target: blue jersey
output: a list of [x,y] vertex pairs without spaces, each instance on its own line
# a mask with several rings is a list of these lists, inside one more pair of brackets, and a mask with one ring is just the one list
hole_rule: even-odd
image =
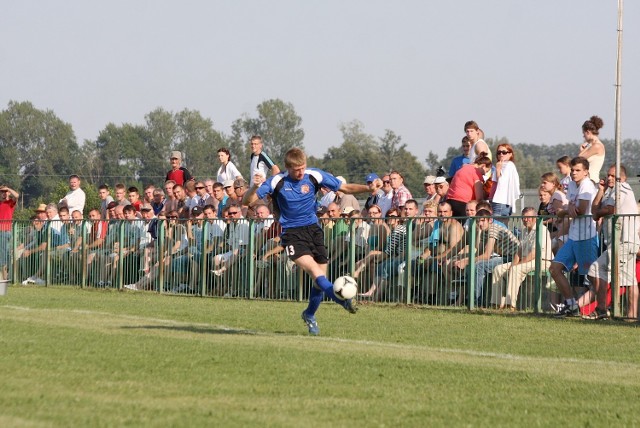
[[[280,222],[283,229],[313,225],[319,223],[316,215],[316,182],[319,186],[328,188],[333,191],[338,191],[342,183],[332,175],[321,170],[308,167],[305,171],[303,178],[298,181],[291,178],[287,172],[281,173],[271,177],[260,186],[256,193],[261,200],[268,195],[272,195],[277,187],[276,200],[280,213]],[[311,175],[315,179],[315,183],[310,179]],[[280,181],[284,183],[279,186]]]

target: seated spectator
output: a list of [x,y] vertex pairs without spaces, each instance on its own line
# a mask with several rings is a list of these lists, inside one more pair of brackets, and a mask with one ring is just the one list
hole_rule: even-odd
[[376,299],[383,299],[388,292],[387,284],[396,274],[398,266],[403,262],[406,236],[406,227],[395,210],[390,210],[387,216],[387,222],[391,231],[388,236],[384,251],[380,254],[369,255],[362,260],[365,263],[369,262],[368,258],[373,258],[377,264],[376,265],[375,274],[368,290],[360,295],[362,297],[376,297]]
[[229,221],[226,232],[227,238],[227,251],[216,255],[213,260],[214,264],[212,272],[215,276],[220,276],[234,263],[241,257],[244,256],[249,237],[249,224],[242,214],[241,206],[236,203],[232,203],[227,210]]
[[474,268],[476,272],[476,281],[475,288],[476,304],[480,305],[482,296],[482,288],[486,274],[491,273],[494,267],[500,264],[510,261],[515,253],[519,243],[518,239],[507,229],[494,224],[494,219],[490,217],[492,215],[490,211],[482,209],[477,212],[478,220],[478,231],[479,235],[477,242],[475,262],[474,266],[469,266],[469,255],[464,256],[453,262],[453,267],[461,270],[465,270],[466,276],[469,279],[469,269]]
[[[346,208],[350,208],[352,210],[360,210],[360,203],[354,195],[350,194],[346,194],[345,192],[339,190],[335,192],[335,197],[334,201],[339,207],[342,213]],[[335,177],[343,183],[346,183],[346,179],[341,176]]]
[[128,188],[128,192],[129,204],[132,205],[136,212],[137,213],[141,212],[140,211],[140,207],[142,206],[142,201],[140,200],[140,196],[138,188],[134,186],[132,186]]
[[[521,284],[528,274],[536,270],[536,247],[537,243],[536,210],[530,206],[522,210],[523,235],[517,250],[511,262],[496,266],[493,270],[491,304],[501,309],[509,308],[512,312],[516,310],[517,299]],[[553,257],[551,249],[551,239],[548,231],[545,227],[540,233],[542,234],[541,261],[540,270],[547,270]],[[505,282],[507,286],[505,294],[504,289]]]

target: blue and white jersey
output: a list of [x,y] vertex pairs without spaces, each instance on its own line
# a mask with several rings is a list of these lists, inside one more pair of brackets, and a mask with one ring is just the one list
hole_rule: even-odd
[[[316,201],[315,197],[316,191],[315,183],[322,187],[326,187],[333,191],[337,191],[343,183],[332,175],[324,171],[313,168],[307,168],[302,179],[298,181],[291,178],[287,172],[280,173],[270,178],[259,187],[256,193],[260,199],[273,194],[277,186],[278,188],[275,202],[279,208],[280,214],[280,222],[283,229],[313,225],[319,223],[316,214]],[[315,179],[316,183],[312,182],[311,176]],[[284,183],[279,186],[280,181]]]

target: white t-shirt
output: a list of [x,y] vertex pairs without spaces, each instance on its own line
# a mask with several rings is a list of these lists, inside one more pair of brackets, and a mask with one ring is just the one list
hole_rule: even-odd
[[493,172],[492,180],[497,183],[497,185],[491,202],[504,204],[510,206],[511,213],[515,212],[516,208],[516,202],[520,196],[520,181],[516,166],[513,162],[508,161],[502,166],[501,177],[497,179],[497,172]]
[[595,184],[586,176],[579,185],[574,181],[570,181],[567,196],[568,202],[573,202],[577,207],[581,201],[588,201],[588,206],[584,214],[573,219],[569,229],[569,239],[576,241],[585,240],[595,237],[597,232],[596,224],[591,216],[591,206],[597,192]]
[[81,188],[77,188],[76,190],[70,191],[66,194],[64,198],[58,202],[61,202],[66,199],[66,204],[69,210],[70,214],[77,210],[83,213],[86,198],[85,193]]
[[[618,218],[618,224],[622,227],[618,234],[619,242],[636,242],[638,238],[638,225],[640,224],[635,217],[628,216],[638,214],[638,209],[635,196],[633,190],[627,182],[620,182],[620,199],[615,213],[626,216]],[[605,192],[601,201],[601,206],[615,206],[615,188],[608,188]],[[603,224],[604,240],[607,245],[611,245],[612,218],[606,218]]]
[[226,166],[221,165],[217,172],[217,182],[222,183],[228,180],[234,180],[237,178],[242,178],[241,174],[237,168],[233,163],[234,162],[229,161]]

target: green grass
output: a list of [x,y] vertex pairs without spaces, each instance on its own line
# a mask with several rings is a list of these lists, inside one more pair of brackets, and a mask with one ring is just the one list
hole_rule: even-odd
[[546,317],[374,305],[362,306],[357,315],[350,315],[335,304],[324,303],[318,314],[322,337],[309,337],[299,315],[306,304],[298,303],[188,298],[152,294],[61,288],[10,287],[8,295],[0,298],[0,426],[500,426],[612,426],[636,426],[640,409],[636,395],[640,384],[639,330],[637,324],[550,319]]

